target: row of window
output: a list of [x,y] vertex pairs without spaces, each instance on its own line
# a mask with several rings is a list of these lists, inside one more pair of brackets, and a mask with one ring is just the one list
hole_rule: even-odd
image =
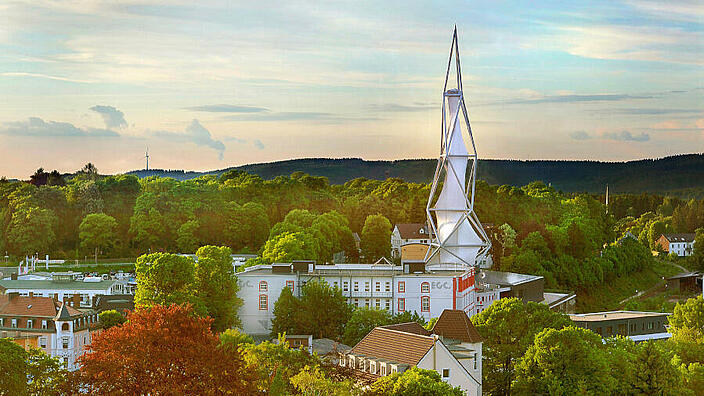
[[[268,295],[264,294],[259,294],[259,310],[268,311]],[[430,312],[430,296],[421,296],[421,312]],[[404,312],[406,309],[405,302],[405,298],[397,298],[397,312]],[[384,299],[384,308],[389,311],[391,307],[391,299]],[[375,299],[375,308],[380,309],[382,308],[382,299]],[[360,307],[360,299],[354,299],[352,304],[356,307]],[[364,299],[365,306],[368,308],[370,307],[370,299]]]
[[[268,283],[265,281],[259,281],[259,292],[268,292]],[[422,293],[430,293],[430,284],[427,282],[422,282],[420,288]],[[405,281],[398,281],[398,293],[406,293]],[[350,281],[342,281],[342,289],[345,293],[349,291]],[[384,292],[391,292],[391,281],[385,281],[384,286]],[[294,289],[294,281],[290,280],[286,281],[286,285],[293,293]],[[353,281],[353,292],[359,292],[359,281]],[[370,282],[366,281],[364,284],[364,292],[370,292]],[[381,292],[381,282],[377,281],[375,284],[375,292]],[[339,287],[338,281],[333,281],[333,287]]]

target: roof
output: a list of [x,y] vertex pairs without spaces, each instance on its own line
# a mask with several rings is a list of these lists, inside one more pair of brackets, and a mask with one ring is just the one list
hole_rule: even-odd
[[22,289],[45,290],[49,289],[64,290],[107,290],[117,282],[113,280],[103,280],[99,282],[82,282],[78,281],[62,282],[57,282],[49,280],[16,280],[4,279],[0,281],[0,288],[9,289]]
[[508,272],[503,272],[487,270],[482,269],[476,278],[480,284],[493,284],[505,286],[505,285],[514,286],[544,278],[542,276],[523,274]]
[[602,312],[578,314],[570,314],[569,316],[572,321],[600,321],[609,320],[634,319],[648,317],[658,317],[672,315],[669,313],[652,312],[630,311],[609,311],[607,312]]
[[320,339],[314,339],[312,343],[313,351],[320,356],[324,356],[336,352],[342,352],[346,353],[351,349],[349,346],[327,338]]
[[431,332],[426,329],[417,322],[408,322],[404,323],[387,325],[382,327],[386,329],[395,330],[404,332],[428,336],[432,334]]
[[48,297],[32,297],[18,296],[11,298],[6,295],[0,295],[0,315],[34,316],[52,318],[56,315],[56,306],[54,300]]
[[419,239],[430,238],[430,234],[427,229],[426,225],[421,223],[410,223],[408,224],[396,224],[396,228],[397,228],[402,239]]
[[696,234],[692,233],[680,233],[678,234],[663,234],[664,237],[670,242],[693,242]]
[[56,317],[60,307],[64,308],[61,312],[65,311],[65,315],[69,317],[84,315],[82,312],[74,308],[56,301],[49,297],[43,297],[35,296],[31,297],[23,296],[16,296],[11,298],[6,295],[0,295],[0,315],[30,316],[52,318]]
[[433,337],[404,332],[381,327],[376,327],[356,345],[351,349],[350,353],[356,355],[361,355],[378,359],[382,359],[403,364],[413,365],[417,365],[420,361],[433,346],[434,342]]
[[698,272],[688,272],[684,273],[681,273],[667,278],[668,280],[686,278],[694,277],[697,278],[702,276],[702,273]]
[[451,310],[447,309],[444,310],[432,329],[432,333],[447,338],[462,341],[462,342],[475,343],[482,342],[482,338],[473,325],[465,312],[461,310]]

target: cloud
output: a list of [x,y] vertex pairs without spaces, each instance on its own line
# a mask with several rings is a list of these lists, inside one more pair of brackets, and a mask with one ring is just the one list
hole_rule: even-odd
[[394,103],[390,103],[386,104],[373,104],[368,106],[370,111],[379,112],[412,112],[432,110],[440,107],[440,104],[420,103],[415,103],[411,105],[406,105]]
[[262,150],[265,148],[264,144],[259,139],[255,139],[253,143],[254,143],[254,145],[257,149]]
[[185,133],[179,133],[167,131],[157,131],[153,133],[154,136],[166,139],[183,141],[193,143],[197,145],[211,148],[218,151],[218,156],[220,160],[223,160],[224,152],[226,148],[222,141],[213,139],[211,133],[204,127],[200,123],[197,119],[194,119],[188,127],[186,128]]
[[124,117],[124,113],[112,106],[95,105],[89,109],[92,110],[100,114],[103,119],[105,124],[107,128],[124,128],[128,126],[127,122]]
[[655,115],[678,114],[696,113],[700,113],[703,111],[700,109],[690,109],[658,108],[611,108],[605,109],[594,110],[593,113],[610,114],[637,115]]
[[620,132],[606,132],[602,133],[601,137],[610,140],[625,141],[644,142],[649,140],[650,138],[649,134],[645,133],[644,132],[638,135],[633,135],[630,131],[624,130]]
[[257,113],[225,116],[224,119],[233,121],[315,121],[323,123],[336,123],[362,121],[379,120],[379,117],[369,116],[352,116],[321,112],[272,112],[268,113]]
[[569,135],[572,139],[579,140],[586,140],[591,139],[591,136],[584,131],[576,131],[569,134]]
[[227,113],[252,113],[267,112],[270,110],[262,107],[246,106],[235,105],[221,104],[215,104],[213,105],[205,105],[189,107],[184,108],[187,110],[194,111],[206,112]]
[[20,121],[3,123],[0,127],[0,134],[7,135],[23,136],[42,137],[117,137],[121,135],[111,130],[92,128],[79,128],[70,123],[50,121],[47,122],[37,117],[31,117],[26,121]]
[[593,102],[616,101],[620,101],[638,99],[650,99],[654,97],[651,95],[639,95],[617,94],[603,94],[581,95],[576,95],[562,95],[544,96],[539,98],[523,99],[514,99],[483,104],[486,105],[502,105],[525,104],[559,103],[572,103]]
[[69,78],[58,76],[49,75],[38,73],[16,72],[4,72],[0,74],[0,76],[11,77],[27,77],[47,79],[59,81],[79,83],[92,83],[94,81]]
[[[248,144],[249,140],[236,137],[227,137],[223,139],[227,141],[232,141],[239,144]],[[254,139],[252,142],[253,146],[259,150],[263,150],[265,147],[263,143],[258,139]]]

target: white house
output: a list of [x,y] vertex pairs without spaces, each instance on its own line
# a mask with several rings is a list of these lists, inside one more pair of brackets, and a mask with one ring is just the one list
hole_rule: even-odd
[[437,371],[443,380],[454,386],[458,386],[468,395],[482,395],[482,339],[463,310],[444,310],[431,332],[414,322],[378,327],[373,330],[348,352],[341,354],[339,362],[340,366],[346,367],[363,373],[373,379],[405,371],[415,366],[424,369]]
[[77,359],[84,351],[84,347],[91,343],[91,329],[98,320],[97,312],[91,311],[80,311],[70,306],[66,303],[57,302],[51,298],[34,296],[30,297],[20,296],[15,292],[8,295],[0,295],[0,337],[12,338],[18,344],[26,348],[33,347],[39,348],[52,357],[58,358],[67,370],[74,370],[78,368]]
[[662,234],[656,243],[660,245],[667,254],[674,253],[678,256],[682,257],[685,256],[689,256],[693,255],[695,238],[696,234],[692,233],[682,233],[678,234]]
[[391,254],[393,258],[401,257],[401,247],[407,244],[419,244],[428,245],[433,237],[425,224],[417,223],[410,223],[408,224],[396,224],[391,234]]

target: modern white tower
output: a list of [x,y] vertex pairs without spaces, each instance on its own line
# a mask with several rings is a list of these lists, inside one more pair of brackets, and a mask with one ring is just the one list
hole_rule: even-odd
[[[476,266],[487,253],[491,244],[476,215],[473,210],[475,194],[475,181],[477,162],[477,155],[462,89],[461,69],[459,55],[457,32],[455,27],[443,91],[440,154],[426,209],[428,222],[434,236],[426,257],[426,268],[430,270],[437,269],[463,269]],[[452,68],[456,73],[456,88],[448,88]],[[468,151],[463,130],[463,124],[466,131],[466,137],[471,145]]]

